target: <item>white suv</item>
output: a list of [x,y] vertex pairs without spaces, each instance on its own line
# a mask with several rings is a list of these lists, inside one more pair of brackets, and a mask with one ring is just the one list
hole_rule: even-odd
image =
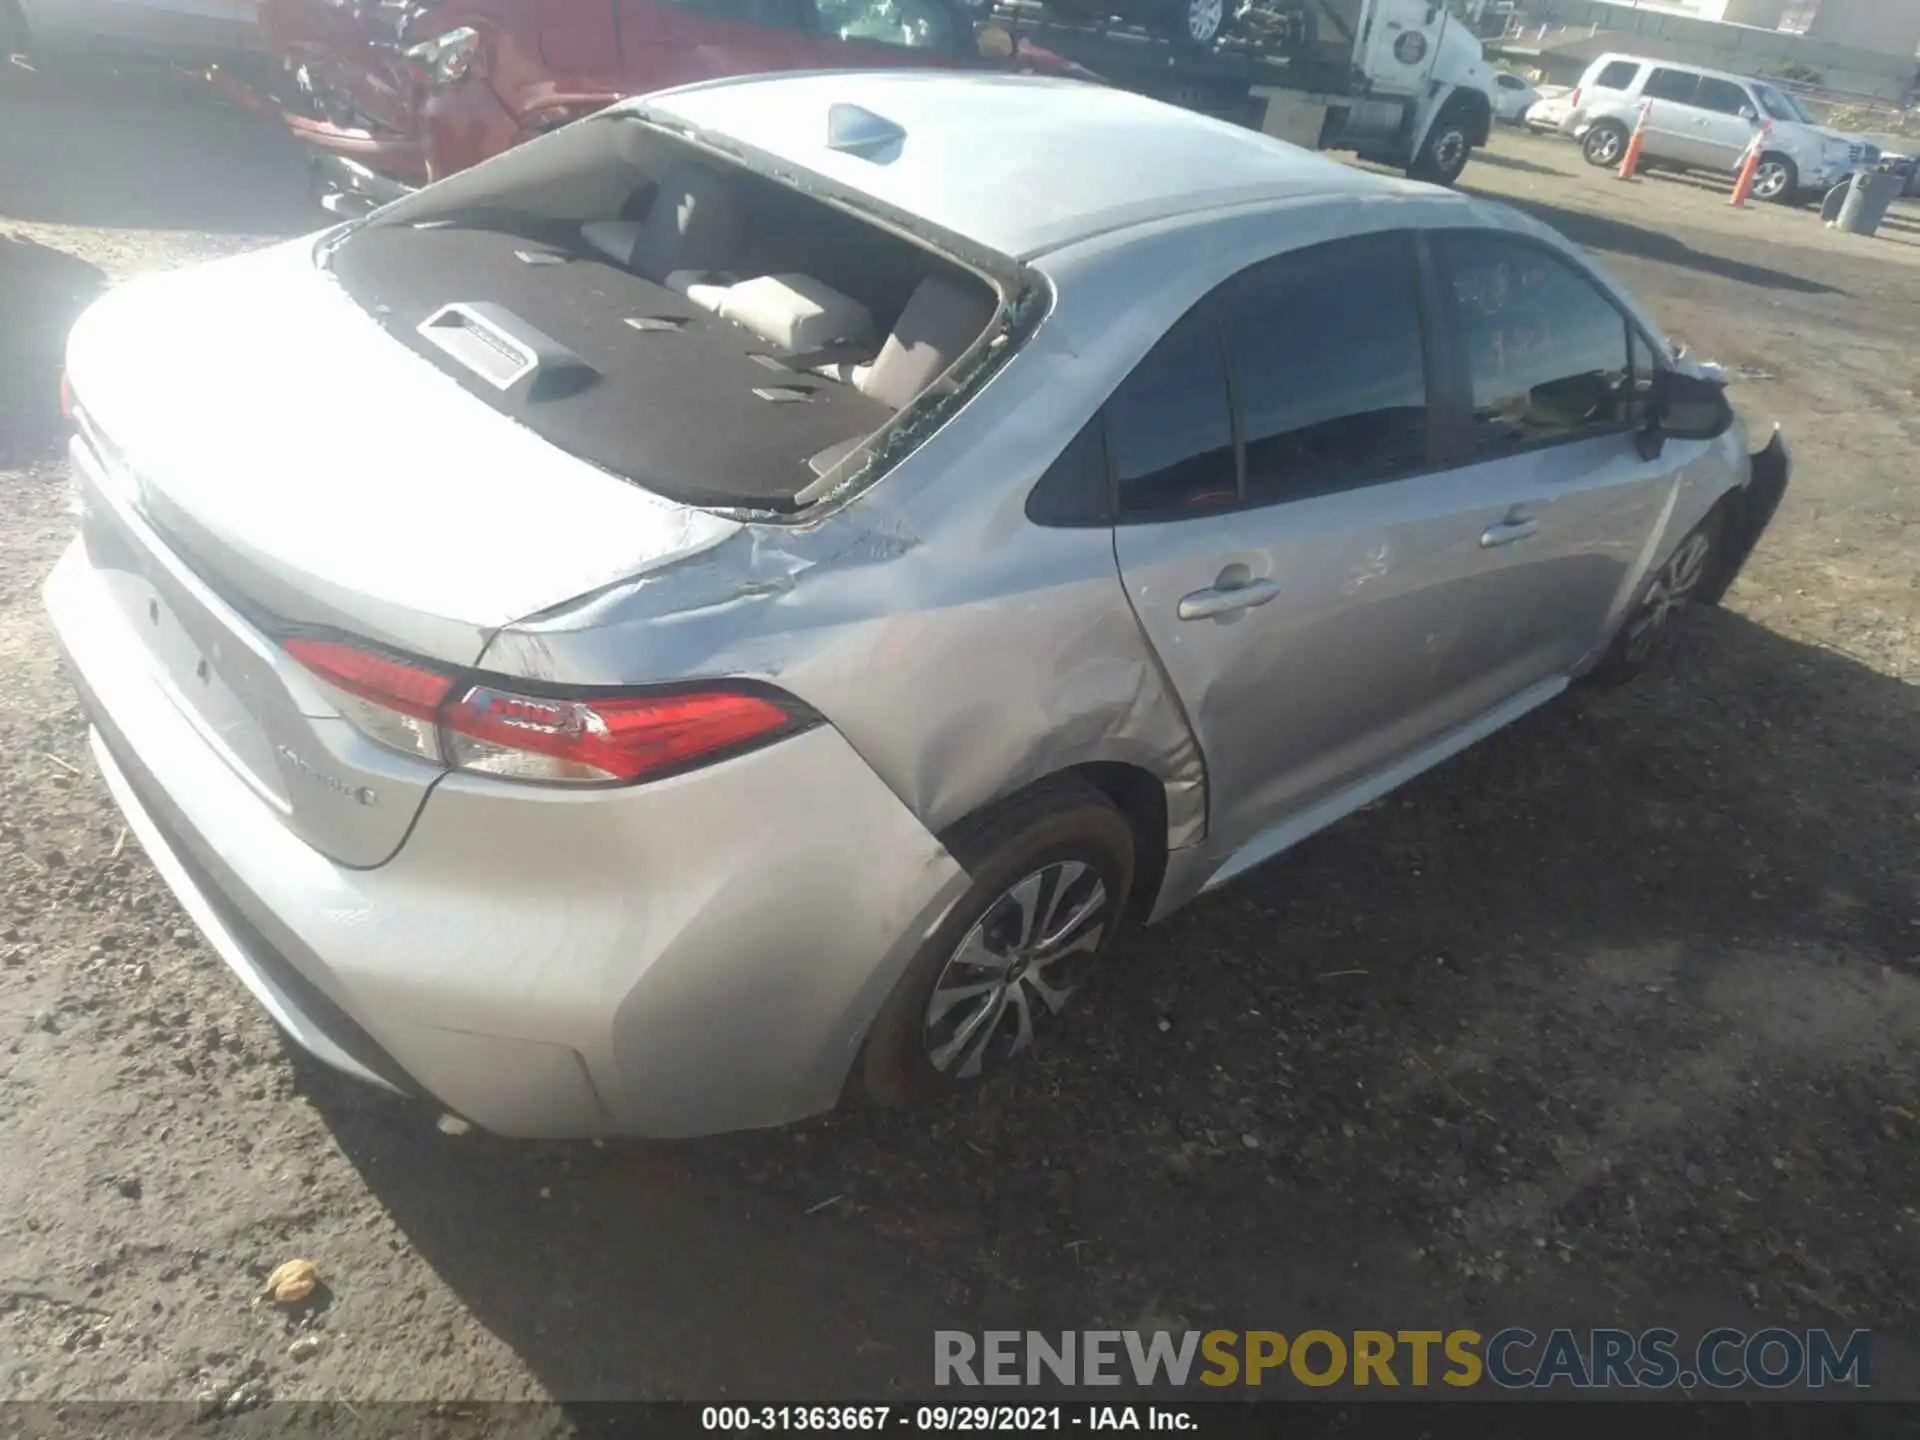
[[1789,93],[1764,81],[1689,65],[1609,53],[1593,61],[1576,90],[1560,132],[1578,140],[1589,163],[1606,168],[1619,165],[1643,104],[1650,104],[1643,153],[1647,159],[1673,166],[1735,172],[1758,130],[1771,123],[1753,188],[1757,198],[1789,204],[1821,193],[1857,170],[1877,165],[1880,151],[1863,138],[1818,126]]

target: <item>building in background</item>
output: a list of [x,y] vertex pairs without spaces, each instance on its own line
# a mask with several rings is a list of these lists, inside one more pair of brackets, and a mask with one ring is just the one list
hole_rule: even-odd
[[1805,31],[1809,38],[1836,45],[1885,53],[1910,56],[1920,53],[1920,0],[1822,0]]

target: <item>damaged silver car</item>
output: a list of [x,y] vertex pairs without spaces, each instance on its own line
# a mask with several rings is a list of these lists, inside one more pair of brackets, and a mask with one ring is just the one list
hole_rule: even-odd
[[332,1065],[515,1136],[684,1135],[793,1121],[855,1092],[891,1102],[970,1086],[1046,1036],[1125,923],[1156,920],[1554,697],[1581,677],[1623,678],[1644,667],[1687,602],[1717,600],[1751,551],[1788,481],[1779,438],[1753,457],[1716,373],[1676,355],[1647,316],[1571,245],[1507,208],[1361,172],[1253,133],[1113,90],[1037,77],[829,73],[713,82],[624,103],[319,237],[116,288],[75,327],[67,377],[81,530],[46,598],[92,717],[95,757],[137,836],[220,955],[296,1041]]

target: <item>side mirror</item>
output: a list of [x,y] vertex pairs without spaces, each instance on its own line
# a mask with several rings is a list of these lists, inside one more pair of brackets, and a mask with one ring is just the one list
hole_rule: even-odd
[[1742,118],[1750,123],[1757,123],[1759,119],[1758,112],[1751,106],[1742,106],[1739,113]]
[[1728,432],[1736,418],[1723,383],[1675,370],[1660,370],[1653,377],[1648,393],[1648,419],[1639,436],[1639,450],[1645,459],[1657,458],[1668,439],[1691,440],[1713,440]]

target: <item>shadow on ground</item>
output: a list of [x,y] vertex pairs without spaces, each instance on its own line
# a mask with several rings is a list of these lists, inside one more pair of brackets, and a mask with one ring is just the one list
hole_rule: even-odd
[[0,455],[17,445],[44,440],[61,422],[58,397],[66,334],[79,314],[106,288],[106,278],[96,266],[34,241],[8,233],[0,221],[0,357]]
[[1667,666],[1624,691],[1571,697],[1124,946],[1078,1024],[1012,1078],[928,1111],[844,1113],[789,1130],[680,1145],[533,1146],[422,1135],[425,1117],[308,1071],[308,1093],[415,1248],[558,1398],[883,1396],[925,1390],[934,1327],[1379,1325],[1761,1324],[1755,1313],[1911,1330],[1920,1248],[1885,1241],[1920,1178],[1912,1037],[1920,1012],[1913,857],[1920,834],[1920,690],[1720,611],[1698,617]]
[[1628,255],[1718,277],[1741,284],[1809,295],[1842,294],[1836,287],[1791,272],[1737,260],[1723,254],[1697,249],[1675,236],[1626,221],[1521,197],[1488,195],[1534,216],[1577,244],[1596,251]]

